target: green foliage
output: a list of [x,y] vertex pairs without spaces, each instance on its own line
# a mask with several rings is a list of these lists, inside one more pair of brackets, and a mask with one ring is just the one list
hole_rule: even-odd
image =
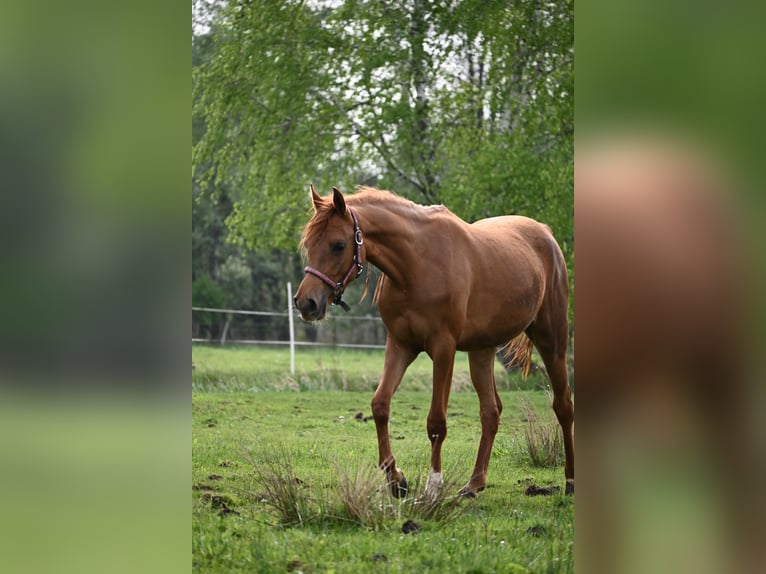
[[261,1],[230,2],[220,12],[215,23],[210,55],[193,72],[194,115],[205,119],[206,130],[193,149],[193,167],[202,184],[213,184],[215,193],[223,184],[244,191],[229,216],[228,225],[250,246],[294,246],[297,241],[296,233],[305,218],[306,204],[296,201],[297,181],[305,197],[307,174],[314,173],[317,157],[328,157],[334,147],[335,109],[317,98],[324,66],[320,63],[333,43],[317,16],[302,3]]
[[219,269],[219,275],[222,288],[226,295],[227,299],[227,307],[235,307],[245,301],[248,301],[252,294],[253,288],[253,283],[252,272],[250,268],[242,257],[237,255],[232,255],[226,259]]
[[[205,275],[192,282],[192,306],[196,307],[219,308],[224,307],[226,300],[226,295],[219,285],[208,275]],[[195,316],[199,324],[207,328],[210,328],[219,323],[220,316],[216,314],[208,312],[200,312]]]
[[573,3],[483,2],[465,0],[446,7],[440,3],[356,1],[311,4],[257,0],[229,3],[214,18],[209,36],[193,38],[198,55],[193,77],[194,117],[204,120],[205,129],[193,148],[194,175],[214,194],[226,186],[239,191],[227,223],[236,239],[251,247],[294,246],[309,206],[306,191],[309,180],[322,190],[336,184],[347,190],[362,182],[387,187],[422,203],[443,202],[466,220],[516,211],[549,221],[563,241],[572,243]]
[[192,283],[192,305],[200,307],[220,308],[225,304],[226,296],[220,286],[211,279],[209,275],[205,275]]

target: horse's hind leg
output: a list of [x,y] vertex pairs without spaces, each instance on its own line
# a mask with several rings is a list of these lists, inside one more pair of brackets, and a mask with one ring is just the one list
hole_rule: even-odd
[[553,409],[561,426],[563,435],[565,454],[566,493],[574,493],[574,409],[571,397],[566,360],[566,354],[568,331],[565,310],[564,315],[556,324],[552,324],[549,313],[542,312],[526,332],[534,344],[543,360],[547,371],[553,393]]
[[479,397],[482,432],[475,465],[470,481],[459,491],[465,496],[474,496],[478,492],[484,489],[487,483],[487,473],[489,461],[502,410],[502,404],[496,390],[494,375],[495,348],[490,348],[478,351],[472,351],[468,353],[471,377],[474,386]]
[[402,379],[407,368],[417,356],[418,353],[401,346],[389,336],[386,343],[384,369],[378,386],[374,394],[371,404],[372,411],[376,426],[379,450],[379,466],[385,472],[389,488],[393,496],[400,498],[406,496],[408,487],[407,482],[401,470],[396,466],[396,462],[392,452],[388,427],[391,399]]

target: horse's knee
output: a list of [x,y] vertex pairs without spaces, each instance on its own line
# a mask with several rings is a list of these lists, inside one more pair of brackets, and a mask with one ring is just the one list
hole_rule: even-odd
[[371,404],[372,415],[376,423],[383,423],[388,422],[390,411],[390,402],[386,400],[374,397],[373,398]]

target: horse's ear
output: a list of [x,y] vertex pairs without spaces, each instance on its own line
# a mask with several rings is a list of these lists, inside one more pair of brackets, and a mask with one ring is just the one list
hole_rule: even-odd
[[312,201],[314,206],[315,212],[319,210],[319,209],[322,204],[322,200],[320,196],[316,192],[312,182],[310,184],[310,192]]
[[346,205],[344,197],[340,190],[336,187],[332,187],[333,195],[333,202],[336,210],[341,216],[345,215],[346,211]]

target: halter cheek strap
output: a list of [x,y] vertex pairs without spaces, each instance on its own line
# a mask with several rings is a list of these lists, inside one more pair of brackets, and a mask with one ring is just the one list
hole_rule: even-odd
[[362,257],[361,249],[364,242],[362,232],[359,227],[357,218],[354,211],[349,207],[348,210],[351,216],[353,222],[354,236],[354,252],[352,264],[348,271],[340,281],[336,282],[328,276],[315,268],[308,266],[304,268],[304,273],[313,275],[321,280],[333,289],[334,297],[332,304],[341,306],[346,311],[350,311],[349,306],[341,299],[346,286],[363,272],[364,264]]

